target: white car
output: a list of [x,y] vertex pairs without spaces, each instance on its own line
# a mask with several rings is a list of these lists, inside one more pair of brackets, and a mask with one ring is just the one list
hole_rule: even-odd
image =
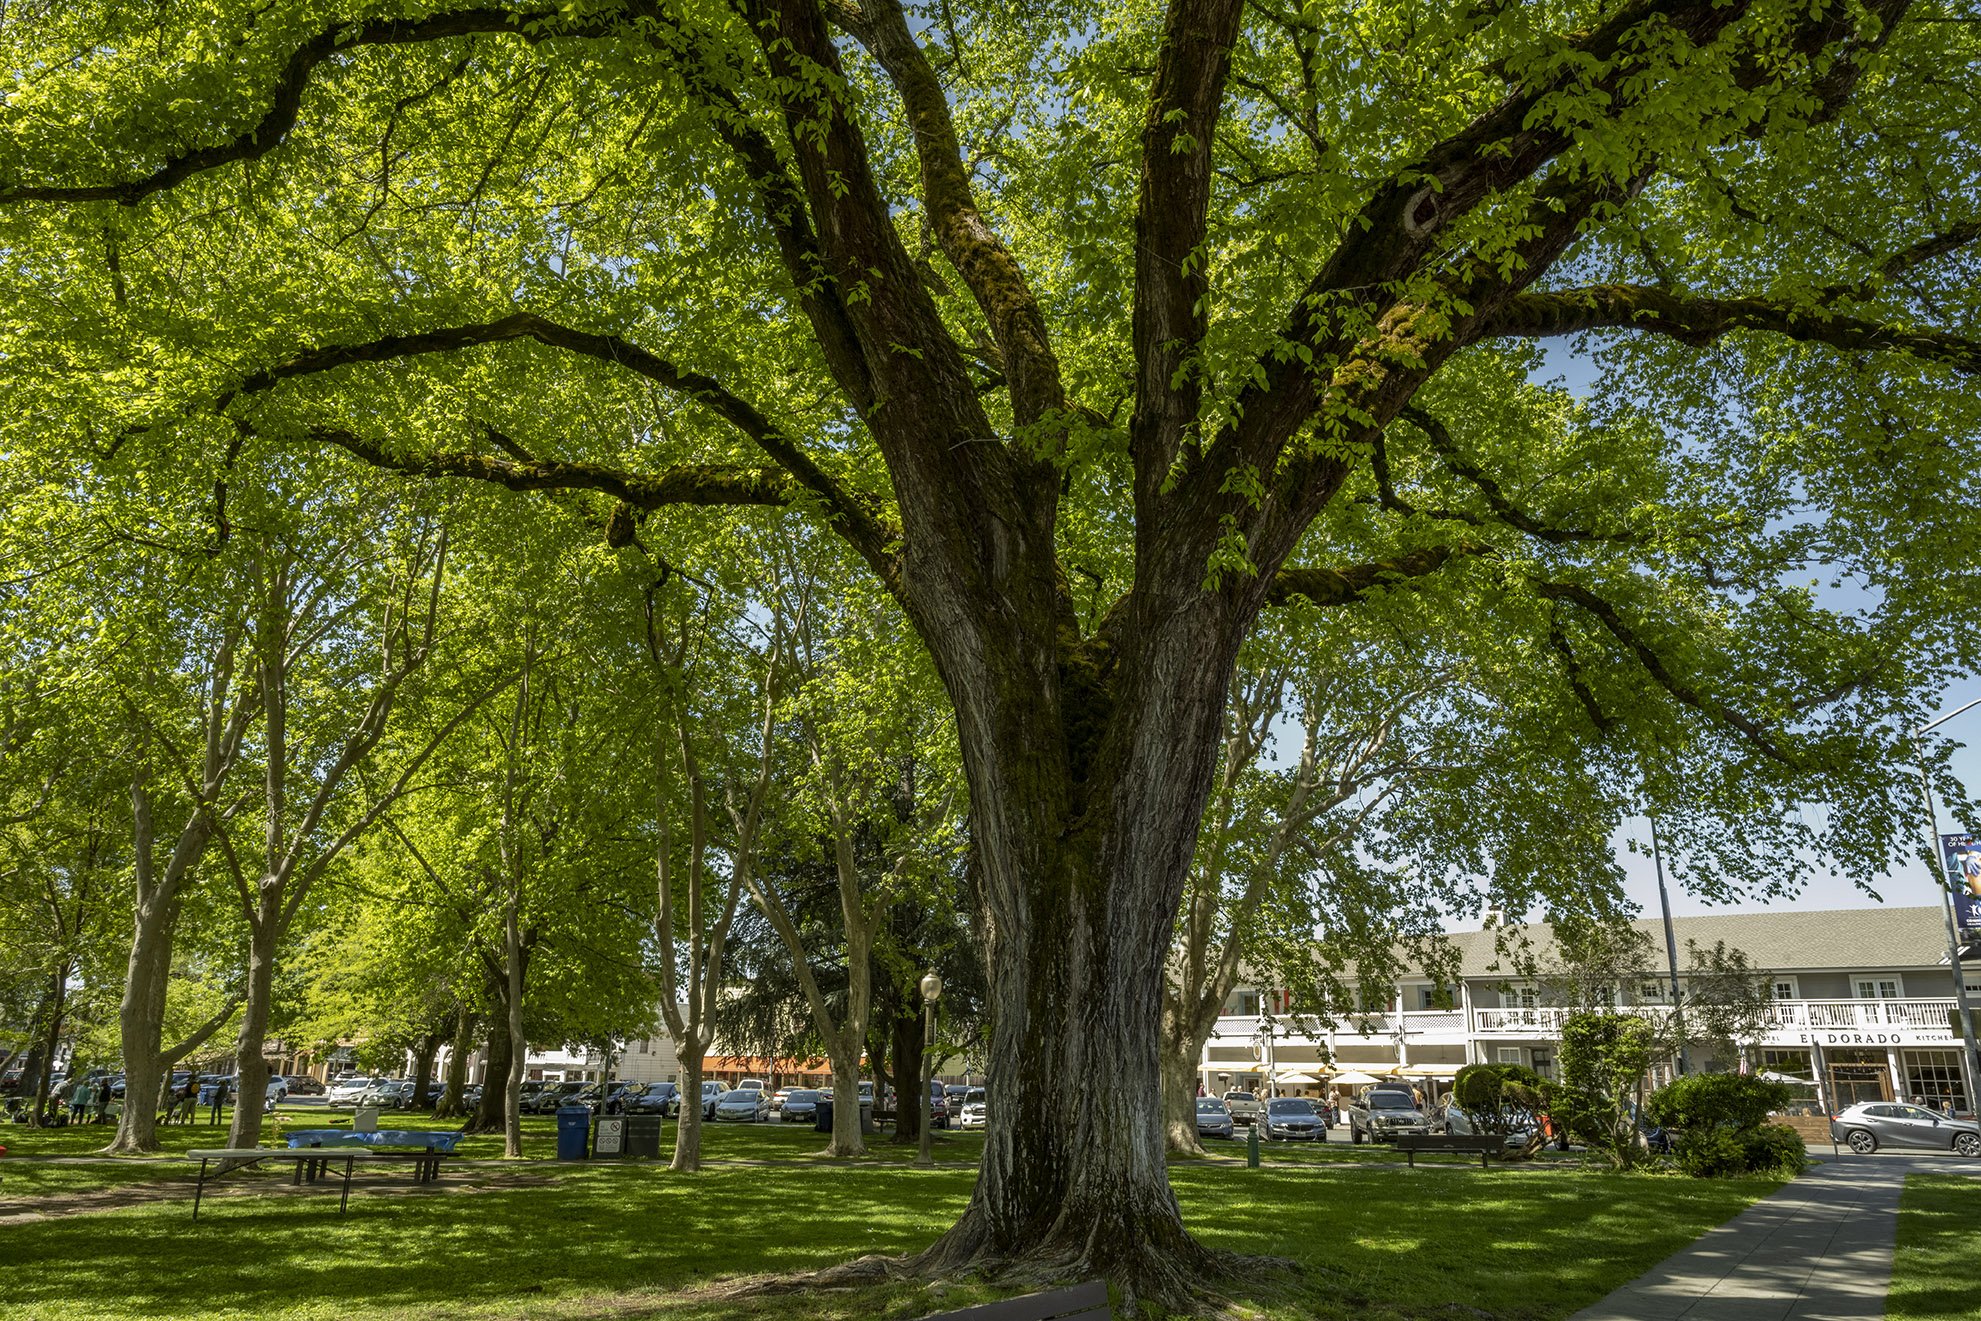
[[737,1121],[755,1123],[765,1122],[769,1115],[767,1094],[762,1088],[748,1089],[739,1088],[724,1094],[716,1104],[715,1117],[717,1121]]
[[265,1105],[271,1109],[280,1102],[288,1099],[289,1093],[288,1083],[284,1077],[278,1075],[270,1078],[265,1091]]
[[761,1079],[744,1078],[738,1082],[735,1090],[753,1091],[765,1091],[765,1085]]
[[959,1124],[963,1130],[982,1130],[987,1127],[986,1106],[986,1093],[984,1088],[970,1088],[965,1094]]
[[372,1086],[376,1080],[368,1077],[354,1076],[332,1084],[327,1088],[326,1100],[329,1105],[355,1105],[368,1088]]

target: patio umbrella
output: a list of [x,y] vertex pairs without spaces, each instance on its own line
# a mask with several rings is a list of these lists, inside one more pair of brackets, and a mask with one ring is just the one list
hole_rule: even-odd
[[1290,1085],[1314,1085],[1318,1080],[1314,1075],[1298,1071],[1284,1071],[1275,1073],[1275,1082]]
[[1351,1070],[1346,1072],[1333,1075],[1330,1080],[1331,1085],[1342,1086],[1363,1086],[1372,1085],[1382,1080],[1377,1077],[1364,1072]]

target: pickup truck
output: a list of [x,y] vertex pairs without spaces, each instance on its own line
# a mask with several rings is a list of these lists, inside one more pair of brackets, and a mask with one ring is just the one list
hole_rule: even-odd
[[1430,1134],[1431,1126],[1428,1118],[1418,1107],[1413,1094],[1408,1087],[1378,1085],[1366,1089],[1351,1102],[1348,1113],[1352,1143],[1393,1141],[1402,1134]]
[[1263,1120],[1265,1113],[1265,1105],[1253,1093],[1244,1091],[1231,1091],[1222,1096],[1234,1124],[1253,1124]]

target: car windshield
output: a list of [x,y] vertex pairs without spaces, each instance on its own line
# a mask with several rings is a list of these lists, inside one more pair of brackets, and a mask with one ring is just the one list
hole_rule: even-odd
[[793,1102],[807,1103],[814,1102],[818,1099],[818,1094],[815,1090],[791,1090],[786,1096],[786,1104]]
[[978,1088],[969,1089],[965,1096],[965,1104],[983,1104],[986,1100],[986,1093],[984,1089]]
[[1301,1115],[1312,1116],[1316,1113],[1310,1100],[1296,1098],[1273,1099],[1268,1105],[1269,1113],[1276,1115]]
[[1239,1091],[1227,1093],[1225,1099],[1228,1101],[1243,1101],[1250,1102],[1256,1099],[1253,1093]]
[[1372,1108],[1410,1110],[1415,1108],[1415,1103],[1411,1093],[1399,1091],[1379,1091],[1368,1094]]
[[1200,1098],[1197,1103],[1197,1109],[1199,1113],[1225,1113],[1227,1108],[1224,1102],[1215,1098]]
[[754,1105],[760,1099],[758,1091],[738,1089],[727,1093],[721,1098],[723,1102],[733,1102],[746,1103]]

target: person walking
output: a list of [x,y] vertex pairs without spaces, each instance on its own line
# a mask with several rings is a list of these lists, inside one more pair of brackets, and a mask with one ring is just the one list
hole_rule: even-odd
[[68,1122],[72,1125],[79,1125],[87,1118],[94,1099],[94,1089],[88,1079],[84,1078],[75,1083],[70,1091]]
[[189,1071],[184,1085],[178,1094],[176,1107],[179,1122],[189,1125],[195,1123],[199,1096],[199,1086],[196,1073]]
[[228,1084],[224,1078],[214,1080],[209,1121],[209,1126],[218,1126],[221,1122],[222,1112],[228,1093]]

